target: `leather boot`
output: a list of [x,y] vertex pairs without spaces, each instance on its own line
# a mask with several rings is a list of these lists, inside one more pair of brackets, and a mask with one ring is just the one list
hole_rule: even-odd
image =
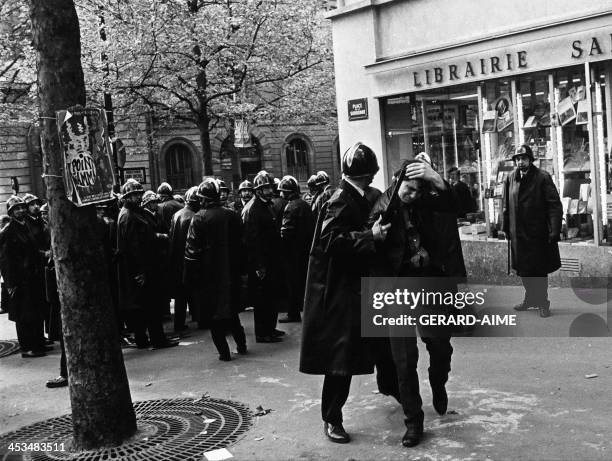
[[423,424],[411,424],[408,425],[405,433],[402,439],[402,445],[405,447],[413,447],[419,444],[423,435]]
[[539,314],[541,318],[546,318],[550,317],[551,313],[550,312],[550,301],[549,302],[548,299],[544,305],[539,307]]

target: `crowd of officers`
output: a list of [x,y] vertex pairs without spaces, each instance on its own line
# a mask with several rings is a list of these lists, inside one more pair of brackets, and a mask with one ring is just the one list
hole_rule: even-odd
[[[279,343],[285,333],[276,328],[279,310],[287,313],[279,322],[300,322],[308,259],[316,215],[331,192],[329,177],[323,170],[310,178],[308,192],[302,195],[298,181],[289,175],[277,180],[267,171],[260,171],[252,181],[242,181],[234,201],[229,201],[230,191],[222,180],[207,178],[198,186],[190,188],[183,196],[174,194],[169,183],[162,183],[156,191],[147,191],[134,179],[127,180],[116,200],[96,206],[98,230],[109,272],[114,311],[124,344],[140,348],[158,349],[176,346],[180,335],[187,330],[187,310],[199,329],[210,329],[220,360],[232,360],[225,333],[232,333],[239,355],[247,352],[246,338],[238,313],[252,306],[254,313],[256,343]],[[41,357],[53,348],[53,341],[60,341],[62,354],[59,378],[46,383],[50,388],[67,385],[66,363],[62,340],[60,311],[48,222],[48,205],[32,194],[9,197],[0,233],[0,272],[3,278],[2,309],[15,324],[23,358]],[[174,334],[166,336],[162,322],[170,316],[170,299],[174,299]]]

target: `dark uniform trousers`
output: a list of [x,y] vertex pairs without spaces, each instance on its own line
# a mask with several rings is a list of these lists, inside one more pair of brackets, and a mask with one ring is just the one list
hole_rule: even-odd
[[246,338],[245,333],[237,313],[230,319],[214,319],[211,323],[211,335],[214,343],[220,355],[229,355],[230,353],[229,347],[226,338],[228,332],[231,334],[237,346],[239,351],[246,350]]
[[16,321],[16,331],[19,344],[22,351],[39,351],[44,350],[44,338],[42,334],[44,327],[44,322],[42,318],[38,319],[25,319]]
[[163,328],[163,314],[165,307],[164,303],[165,299],[159,295],[159,292],[145,286],[144,288],[150,295],[145,297],[146,299],[140,308],[130,310],[128,314],[129,323],[133,329],[136,344],[140,347],[146,347],[149,343],[155,346],[165,343],[166,339]]
[[348,398],[352,375],[345,376],[333,375],[325,375],[322,392],[322,399],[321,408],[323,421],[335,425],[341,424],[343,420],[342,415],[342,409]]
[[249,280],[252,280],[254,284],[254,325],[256,337],[271,336],[276,328],[279,308],[278,303],[278,279],[277,274],[268,273],[261,281],[255,272],[249,274]]

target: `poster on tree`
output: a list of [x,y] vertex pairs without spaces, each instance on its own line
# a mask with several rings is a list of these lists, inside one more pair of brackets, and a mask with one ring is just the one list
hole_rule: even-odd
[[64,155],[64,177],[67,195],[76,205],[81,206],[103,202],[113,198],[112,192],[115,181],[111,151],[107,130],[107,124],[104,111],[96,108],[84,108],[79,105],[56,113],[59,135]]

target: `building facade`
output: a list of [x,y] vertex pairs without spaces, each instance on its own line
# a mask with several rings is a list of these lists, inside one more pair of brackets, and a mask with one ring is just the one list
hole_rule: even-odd
[[[334,183],[340,180],[339,165],[338,139],[336,127],[319,124],[278,124],[274,125],[254,125],[249,127],[250,147],[235,148],[232,131],[225,128],[217,129],[211,133],[213,175],[222,179],[235,190],[244,178],[252,179],[259,170],[265,169],[279,177],[289,174],[295,176],[304,187],[309,176],[319,170],[326,170]],[[123,179],[134,178],[143,183],[146,189],[156,189],[161,182],[169,182],[177,192],[183,192],[188,188],[201,182],[204,171],[199,131],[194,125],[174,123],[168,126],[157,123],[149,114],[129,123],[117,123],[116,132],[126,157]],[[13,192],[13,178],[17,179],[20,194],[30,192],[44,197],[42,157],[38,129],[33,125],[22,123],[0,125],[0,208]]]
[[500,230],[501,185],[513,166],[511,156],[521,144],[531,145],[536,157],[535,165],[549,172],[558,188],[564,208],[564,228],[561,252],[563,267],[554,277],[561,279],[578,275],[611,275],[610,246],[612,242],[612,176],[608,135],[612,130],[612,7],[609,1],[599,0],[586,3],[564,0],[503,2],[499,0],[454,2],[449,0],[345,0],[328,16],[332,19],[341,150],[358,139],[373,146],[383,167],[374,184],[384,188],[401,162],[426,150],[438,172],[446,177],[451,168],[459,168],[462,180],[469,185],[477,212],[460,229],[466,256],[474,274],[506,280],[506,249]]

